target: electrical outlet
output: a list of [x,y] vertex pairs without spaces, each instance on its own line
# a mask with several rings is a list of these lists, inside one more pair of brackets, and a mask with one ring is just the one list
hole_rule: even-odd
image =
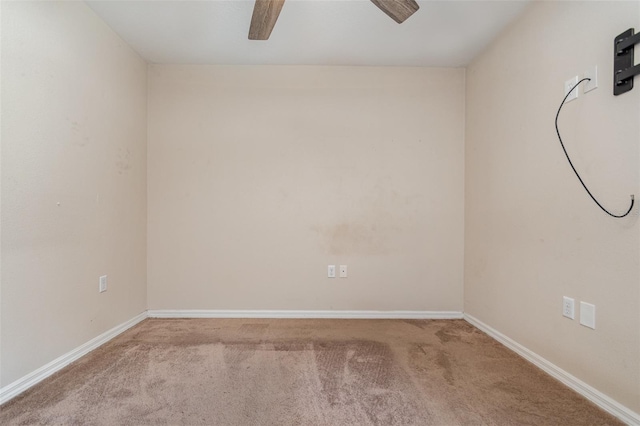
[[574,307],[574,300],[575,299],[564,296],[566,297],[563,297],[563,303],[562,312],[563,316],[564,316],[573,320],[575,318]]
[[584,83],[583,91],[586,95],[586,93],[595,89],[598,87],[598,73],[597,64],[587,69],[584,73],[584,78],[588,78],[591,79],[585,82]]
[[336,276],[336,266],[334,265],[328,265],[328,278],[335,278]]
[[595,305],[584,302],[580,302],[580,324],[590,328],[595,329]]
[[340,277],[342,278],[346,278],[347,276],[347,265],[340,265]]
[[566,95],[571,91],[571,94],[567,97],[566,102],[569,102],[573,100],[578,98],[579,90],[580,89],[576,87],[572,92],[571,89],[578,83],[578,76],[576,76],[564,82],[564,94]]
[[103,275],[105,276],[100,276],[99,281],[99,292],[101,293],[107,291],[107,275]]

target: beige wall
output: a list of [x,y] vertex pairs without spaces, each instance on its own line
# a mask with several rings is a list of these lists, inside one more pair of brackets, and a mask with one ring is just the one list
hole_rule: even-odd
[[[2,82],[2,156],[1,160],[2,236],[1,385],[6,385],[146,309],[146,64],[81,2],[2,2]],[[109,287],[107,293],[98,294],[98,277],[108,273]]]
[[[465,293],[464,310],[635,411],[640,413],[640,232],[637,206],[631,216],[621,220],[608,217],[591,201],[571,171],[555,134],[553,119],[563,95],[563,81],[597,64],[599,71],[599,88],[564,106],[559,125],[575,165],[596,196],[613,211],[625,212],[632,192],[639,200],[640,89],[615,98],[612,94],[612,37],[631,27],[640,28],[640,2],[535,2],[526,13],[467,69]],[[560,316],[563,295],[596,305],[596,331]]]
[[[463,248],[464,69],[310,67],[257,67],[154,66],[149,67],[148,224],[148,309],[276,309],[377,310],[462,310]],[[348,264],[348,279],[327,278],[327,264]]]
[[[616,98],[611,95],[611,38],[628,27],[640,27],[639,3],[538,2],[468,68],[465,130],[465,71],[461,70],[402,68],[149,66],[149,98],[146,65],[81,2],[2,3],[1,221],[0,387],[7,384],[146,309],[226,309],[463,310],[463,250],[464,246],[464,310],[636,411],[640,411],[640,237],[637,212],[622,221],[609,218],[595,207],[572,175],[556,139],[552,122],[566,79],[598,64],[601,87],[565,107],[560,124],[578,169],[603,203],[618,211],[625,210],[630,192],[639,197],[640,89]],[[563,294],[597,305],[597,330],[590,330],[559,316]],[[326,279],[326,264],[349,264],[349,279]],[[96,283],[100,274],[109,274],[109,291],[99,295]]]

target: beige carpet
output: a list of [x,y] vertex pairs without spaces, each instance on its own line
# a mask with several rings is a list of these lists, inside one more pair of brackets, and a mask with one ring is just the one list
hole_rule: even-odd
[[614,425],[618,421],[462,320],[326,320],[196,319],[168,320],[148,319],[0,408],[0,424],[125,425],[526,425]]

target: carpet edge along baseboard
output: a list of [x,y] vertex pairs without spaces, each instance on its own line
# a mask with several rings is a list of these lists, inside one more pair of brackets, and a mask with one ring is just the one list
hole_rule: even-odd
[[633,411],[562,369],[541,356],[484,323],[471,315],[464,313],[465,320],[545,372],[578,393],[604,410],[627,424],[640,426],[640,414]]
[[92,351],[106,343],[125,331],[139,323],[148,317],[147,311],[144,311],[123,323],[112,328],[83,344],[17,380],[0,389],[0,404],[5,403],[50,376]]

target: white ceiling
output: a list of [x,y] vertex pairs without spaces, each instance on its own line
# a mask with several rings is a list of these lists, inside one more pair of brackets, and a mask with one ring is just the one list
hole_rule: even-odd
[[98,15],[146,60],[153,63],[229,64],[279,64],[458,67],[466,65],[489,44],[492,39],[524,10],[528,0],[494,1],[418,0],[420,9],[403,24],[397,24],[368,0],[286,0],[269,41],[248,41],[248,33],[253,7],[253,0],[172,0],[168,1],[148,0],[115,0],[99,1],[89,0],[88,4]]

